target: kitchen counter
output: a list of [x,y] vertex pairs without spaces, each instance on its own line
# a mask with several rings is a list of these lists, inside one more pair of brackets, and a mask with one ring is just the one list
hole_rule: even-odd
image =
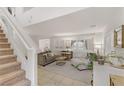
[[94,62],[93,69],[93,80],[94,84],[92,85],[97,86],[109,86],[110,84],[110,75],[115,75],[124,76],[124,69],[119,69],[111,66],[110,64],[106,63],[104,65],[100,65],[96,62]]

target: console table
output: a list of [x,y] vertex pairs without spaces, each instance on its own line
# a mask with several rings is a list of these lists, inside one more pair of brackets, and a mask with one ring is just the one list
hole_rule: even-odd
[[68,60],[69,60],[73,58],[73,52],[71,51],[61,51],[61,55],[67,58],[65,59]]

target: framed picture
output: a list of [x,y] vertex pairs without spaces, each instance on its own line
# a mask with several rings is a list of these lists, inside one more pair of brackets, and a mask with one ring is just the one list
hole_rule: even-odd
[[114,47],[119,48],[124,48],[124,31],[123,27],[124,29],[123,25],[121,26],[116,29],[115,28],[114,35]]

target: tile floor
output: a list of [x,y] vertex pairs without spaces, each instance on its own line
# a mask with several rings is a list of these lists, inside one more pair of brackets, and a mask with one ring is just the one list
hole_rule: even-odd
[[41,86],[90,86],[84,83],[84,82],[72,79],[68,77],[66,77],[62,75],[48,71],[44,69],[43,68],[42,66],[38,66],[38,85]]

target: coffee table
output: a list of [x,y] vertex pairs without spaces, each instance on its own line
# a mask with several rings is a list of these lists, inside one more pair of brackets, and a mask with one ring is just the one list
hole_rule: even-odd
[[57,57],[56,60],[56,65],[61,66],[65,64],[67,62],[65,61],[67,57],[60,56],[62,57]]

